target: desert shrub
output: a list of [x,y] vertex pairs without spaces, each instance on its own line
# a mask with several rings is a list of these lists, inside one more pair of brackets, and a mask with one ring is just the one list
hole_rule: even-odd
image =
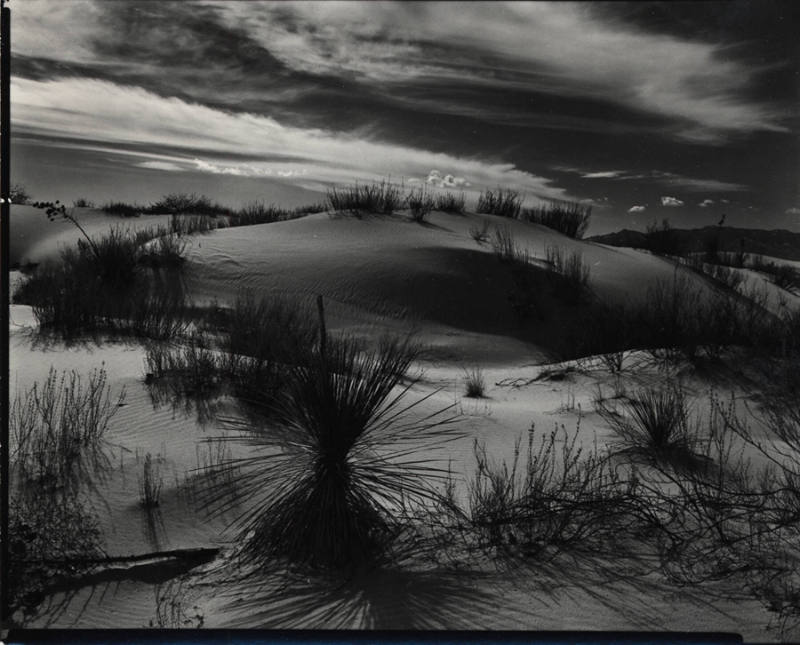
[[434,208],[436,210],[448,213],[463,214],[466,209],[466,200],[464,192],[456,195],[448,191],[445,193],[439,193],[436,195]]
[[460,514],[459,525],[466,528],[468,544],[496,558],[543,559],[554,556],[558,551],[593,553],[601,552],[612,543],[617,543],[624,526],[639,522],[634,502],[630,500],[621,480],[597,449],[586,451],[577,444],[578,428],[571,436],[563,426],[540,438],[538,448],[535,443],[536,434],[533,427],[529,433],[527,451],[524,456],[518,439],[511,461],[492,462],[485,448],[476,442],[474,448],[478,469],[469,482],[468,505]]
[[8,624],[13,624],[18,610],[22,612],[22,627],[29,616],[34,616],[53,583],[73,576],[92,565],[92,560],[104,556],[102,535],[96,514],[79,495],[72,490],[49,491],[44,497],[40,492],[29,494],[19,491],[10,494],[8,519],[9,557],[5,564],[8,604],[8,613],[4,617]]
[[689,409],[684,390],[679,384],[667,383],[664,387],[641,389],[632,397],[622,402],[623,415],[601,403],[597,409],[602,418],[608,423],[619,438],[620,444],[615,454],[622,454],[654,464],[686,469],[696,468],[701,464],[696,449],[697,440],[690,428]]
[[654,222],[647,226],[645,237],[646,248],[656,255],[682,255],[684,250],[677,234],[671,226],[668,219],[664,218],[660,226]]
[[12,185],[9,192],[9,199],[12,204],[28,204],[31,198],[24,185],[18,183]]
[[765,261],[763,257],[758,255],[753,258],[752,269],[768,275],[776,286],[788,290],[800,288],[800,272],[792,266],[787,264],[777,263],[770,261]]
[[498,188],[495,192],[488,189],[479,195],[477,206],[477,212],[511,218],[517,218],[520,214],[522,199],[518,192],[506,189]]
[[160,269],[173,269],[182,265],[185,242],[163,227],[132,232],[115,226],[104,236],[93,238],[89,236],[72,213],[61,206],[45,202],[36,206],[46,208],[49,219],[63,218],[73,223],[83,234],[76,247],[63,249],[58,260],[44,263],[28,276],[14,294],[14,301],[31,305],[41,331],[54,331],[69,339],[82,333],[105,330],[161,337],[182,328],[184,320],[185,297],[181,290],[172,289],[160,273]]
[[224,330],[222,348],[228,353],[292,364],[299,361],[319,336],[319,329],[314,312],[306,302],[283,296],[277,296],[256,298],[251,292],[244,292],[239,294],[221,325]]
[[515,262],[527,264],[531,259],[527,249],[524,249],[517,245],[514,237],[510,229],[507,225],[500,226],[496,224],[491,241],[492,247],[495,254],[501,261],[508,262]]
[[522,219],[549,227],[569,237],[576,239],[582,238],[589,225],[592,207],[575,202],[555,201],[541,206],[523,210],[521,215]]
[[147,207],[121,202],[108,202],[102,206],[102,210],[106,213],[112,215],[117,215],[125,217],[137,217],[147,211]]
[[489,241],[489,234],[490,224],[488,220],[483,220],[480,227],[474,226],[470,228],[470,235],[478,244],[482,244]]
[[274,222],[292,219],[292,211],[272,205],[267,205],[260,201],[253,201],[242,207],[236,214],[232,223],[237,226],[242,226]]
[[355,185],[342,188],[333,187],[327,191],[327,202],[331,210],[338,212],[348,212],[357,216],[365,213],[390,214],[402,207],[403,201],[402,189],[385,180],[380,183],[375,183],[368,185]]
[[433,196],[422,187],[417,190],[412,190],[406,197],[406,203],[410,211],[412,219],[417,222],[423,222],[427,216],[435,206],[435,202]]
[[94,202],[84,197],[81,197],[73,201],[73,207],[86,208],[94,208],[95,206]]
[[140,504],[144,509],[152,509],[159,506],[161,489],[163,485],[163,481],[157,461],[154,461],[151,454],[147,453],[142,464],[142,473],[139,480]]
[[[436,420],[436,414],[419,422],[409,421],[407,414],[414,405],[401,404],[410,384],[396,392],[417,352],[407,341],[387,340],[375,351],[362,353],[349,337],[322,344],[308,365],[295,368],[288,377],[281,401],[278,428],[243,426],[254,454],[240,462],[242,473],[236,496],[250,507],[238,520],[242,558],[256,565],[267,565],[277,559],[315,567],[344,568],[383,557],[389,552],[392,540],[403,530],[403,509],[415,500],[422,501],[435,495],[429,480],[438,473],[430,463],[421,467],[417,450],[448,438],[444,419]],[[208,502],[226,509],[234,503],[228,498],[211,495]]]
[[570,284],[579,289],[587,286],[589,281],[590,267],[583,262],[582,254],[577,250],[566,255],[561,247],[548,245],[546,248],[546,259],[556,272],[564,276]]
[[60,489],[74,483],[82,476],[103,463],[102,441],[109,425],[125,398],[124,388],[113,399],[104,368],[93,371],[84,379],[75,371],[58,373],[51,367],[47,379],[41,384],[35,382],[30,389],[17,393],[12,403],[9,416],[9,428],[13,445],[10,458],[23,485],[35,484]]
[[161,267],[176,268],[182,266],[185,260],[185,252],[187,245],[187,241],[171,227],[170,232],[163,228],[157,237],[145,247],[141,247],[141,254],[136,263],[156,269]]
[[158,214],[188,214],[213,216],[229,214],[231,210],[214,202],[205,195],[201,195],[182,193],[172,193],[164,196],[158,201],[150,205],[147,210],[149,213]]
[[470,370],[465,371],[465,396],[471,398],[483,398],[486,386],[483,371],[480,367],[475,367]]
[[226,218],[206,215],[183,215],[173,214],[170,216],[169,233],[180,236],[191,235],[195,233],[204,233],[215,230],[219,228],[223,228],[228,225]]

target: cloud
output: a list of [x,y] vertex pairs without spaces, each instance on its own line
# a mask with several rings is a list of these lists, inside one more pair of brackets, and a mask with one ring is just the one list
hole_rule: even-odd
[[660,170],[638,171],[618,170],[590,172],[576,168],[556,166],[554,170],[579,174],[582,178],[601,179],[611,179],[621,181],[638,181],[643,180],[657,183],[666,186],[670,186],[691,192],[741,192],[751,190],[748,186],[738,183],[721,181],[716,179],[696,178],[688,177],[674,173]]
[[660,198],[662,206],[671,207],[680,207],[684,205],[683,201],[677,198],[669,196],[663,196]]
[[613,170],[611,171],[603,171],[597,172],[585,173],[581,175],[584,178],[594,179],[603,178],[617,178],[622,175],[624,171]]
[[583,97],[611,102],[674,120],[677,135],[693,141],[714,142],[729,132],[788,131],[781,121],[782,113],[748,96],[746,90],[764,69],[736,60],[719,44],[648,31],[598,13],[589,3],[463,3],[455,12],[451,3],[383,3],[313,2],[258,5],[258,11],[251,4],[214,1],[203,3],[215,9],[227,26],[241,30],[291,69],[312,73],[360,78],[378,83],[452,78],[498,86],[533,88],[560,96]]
[[629,213],[637,213],[642,212],[646,210],[646,207],[643,205],[632,205],[628,210]]
[[184,171],[185,168],[175,163],[163,161],[152,160],[134,164],[138,167],[155,170],[172,171]]
[[451,174],[444,175],[443,177],[439,171],[434,169],[430,171],[425,181],[427,184],[436,186],[442,188],[457,188],[468,187],[472,184],[462,177],[456,177]]
[[[87,147],[113,149],[134,145],[170,150],[160,161],[212,173],[245,176],[275,176],[290,181],[302,176],[305,185],[323,189],[330,184],[393,178],[430,176],[430,168],[447,168],[450,172],[440,178],[441,185],[457,187],[501,185],[547,199],[572,199],[565,190],[553,185],[550,179],[521,170],[509,163],[468,158],[322,130],[287,126],[269,117],[246,113],[234,114],[173,98],[164,98],[137,87],[130,87],[93,79],[70,78],[42,81],[14,78],[10,84],[14,101],[15,134],[59,138],[67,131],[73,140],[85,140]],[[157,155],[145,155],[145,164]],[[219,161],[232,158],[236,161]]]
[[705,199],[697,205],[700,206],[698,207],[705,208],[711,206],[715,203],[714,200],[710,199]]
[[789,207],[785,212],[785,214],[790,215],[800,215],[800,207]]

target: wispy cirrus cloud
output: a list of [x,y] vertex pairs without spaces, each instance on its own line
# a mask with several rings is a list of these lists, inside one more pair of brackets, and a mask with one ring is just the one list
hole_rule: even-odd
[[[431,167],[450,168],[453,174],[441,178],[442,185],[474,186],[505,185],[542,198],[565,199],[570,197],[565,190],[554,185],[550,179],[523,171],[508,163],[459,158],[451,155],[312,129],[287,127],[269,117],[251,114],[231,114],[173,98],[162,98],[137,87],[126,87],[103,81],[69,78],[49,81],[14,79],[12,85],[15,101],[15,128],[18,133],[59,136],[67,127],[74,140],[86,139],[88,147],[98,148],[98,141],[104,141],[108,150],[116,144],[148,144],[154,147],[171,149],[175,153],[138,162],[165,170],[192,169],[216,174],[280,177],[318,190],[332,183],[379,179],[388,176],[396,178],[420,176],[431,177]],[[231,161],[230,156],[250,158]],[[201,156],[187,152],[204,150]]]
[[490,81],[498,86],[530,83],[540,90],[566,95],[598,98],[676,120],[676,133],[692,140],[713,141],[730,132],[787,131],[781,119],[788,116],[768,105],[754,100],[741,91],[763,70],[733,59],[717,45],[661,34],[647,33],[593,11],[587,3],[464,3],[454,12],[452,3],[347,3],[314,2],[257,4],[217,2],[203,3],[216,9],[229,26],[241,29],[292,69],[386,82],[423,78],[470,77]]
[[557,166],[553,169],[576,174],[585,179],[607,179],[623,181],[631,181],[642,180],[655,183],[664,186],[671,186],[691,192],[739,192],[751,190],[749,186],[740,183],[723,181],[709,178],[697,178],[689,177],[675,173],[657,170],[641,171],[611,170],[607,171],[587,171],[575,168]]

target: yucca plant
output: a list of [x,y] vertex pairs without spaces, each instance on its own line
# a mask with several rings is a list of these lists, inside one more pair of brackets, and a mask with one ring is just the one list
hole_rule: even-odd
[[621,404],[623,415],[601,403],[597,409],[602,418],[608,422],[621,441],[618,454],[626,454],[646,459],[652,463],[662,466],[666,465],[681,468],[690,468],[697,460],[695,449],[696,441],[690,430],[689,408],[683,388],[678,384],[668,384],[661,388],[643,388],[634,396]]
[[453,437],[452,417],[445,414],[452,406],[420,419],[409,419],[409,412],[428,397],[406,406],[403,401],[414,381],[401,385],[417,351],[409,341],[385,340],[376,351],[361,352],[352,337],[328,338],[323,329],[320,344],[307,361],[293,369],[287,377],[274,430],[231,421],[231,425],[243,431],[255,454],[233,463],[243,474],[234,492],[227,486],[210,486],[205,492],[205,501],[210,509],[224,512],[246,502],[249,506],[237,520],[242,559],[255,566],[268,566],[277,560],[324,569],[344,569],[387,556],[392,541],[404,531],[403,511],[436,496],[429,478],[445,475],[432,459],[418,454]]

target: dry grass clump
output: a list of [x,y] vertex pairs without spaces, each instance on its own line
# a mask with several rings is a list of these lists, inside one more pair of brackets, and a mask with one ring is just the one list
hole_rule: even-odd
[[506,189],[499,188],[494,191],[488,189],[479,195],[477,206],[477,213],[482,213],[511,218],[518,218],[520,214],[522,199],[518,192]]
[[172,193],[163,196],[161,199],[155,202],[148,207],[147,212],[154,214],[185,214],[213,216],[230,214],[230,210],[223,206],[214,202],[205,195],[201,195],[182,193]]
[[112,398],[105,368],[92,371],[85,379],[74,371],[59,373],[52,367],[44,384],[34,383],[30,389],[17,393],[11,405],[9,417],[9,429],[13,445],[10,458],[14,464],[17,476],[23,485],[61,487],[75,482],[90,470],[102,464],[102,442],[110,422],[125,399],[124,388],[117,396]]
[[489,236],[490,224],[488,220],[483,220],[480,227],[476,226],[472,226],[469,232],[471,237],[479,244],[483,244],[489,241],[490,235]]
[[518,246],[510,229],[507,225],[500,226],[496,225],[494,228],[491,240],[492,247],[495,254],[501,261],[508,262],[526,264],[530,262],[531,257],[527,249]]
[[425,190],[424,186],[416,190],[412,190],[406,197],[406,204],[410,211],[411,217],[416,222],[423,222],[428,214],[432,211],[436,203],[432,195]]
[[463,214],[466,209],[466,200],[464,192],[457,195],[448,191],[445,193],[439,193],[436,195],[434,209],[442,212],[458,214]]
[[107,202],[102,206],[102,210],[109,215],[116,215],[126,217],[137,217],[148,211],[148,207],[117,201],[119,202]]
[[566,278],[572,284],[577,288],[587,287],[590,274],[590,267],[583,260],[582,254],[578,251],[574,251],[568,254],[564,252],[562,247],[549,245],[546,248],[546,260],[553,268],[558,273]]
[[616,454],[623,454],[655,464],[687,469],[701,465],[696,452],[696,440],[689,427],[689,409],[685,392],[679,384],[669,383],[662,387],[641,389],[621,403],[623,414],[616,407],[610,408],[602,401],[597,407],[597,411],[619,437],[620,445]]
[[[510,558],[518,562],[533,558],[539,561],[554,557],[560,552],[598,554],[617,542],[624,529],[639,520],[634,500],[630,499],[624,483],[597,449],[586,451],[577,444],[578,429],[571,435],[563,426],[540,438],[537,446],[535,429],[531,428],[525,453],[518,439],[511,460],[495,461],[476,440],[474,449],[478,469],[468,482],[468,502],[463,506],[447,489],[441,508],[450,518],[444,523],[451,540],[457,535],[469,551],[477,549],[500,563]],[[619,544],[616,552],[621,556],[623,546]]]
[[575,202],[561,201],[554,201],[537,207],[524,209],[521,214],[521,219],[546,226],[574,239],[582,238],[588,227],[591,217],[592,207]]
[[471,398],[483,398],[485,393],[485,388],[486,386],[483,371],[480,367],[474,367],[470,370],[465,370],[465,396]]
[[376,214],[390,214],[402,208],[404,200],[402,189],[386,180],[379,183],[374,183],[370,185],[355,185],[342,188],[333,187],[327,191],[327,203],[330,209],[336,212],[347,212],[356,216],[369,213]]
[[180,331],[184,324],[185,299],[177,281],[159,273],[163,269],[178,269],[182,265],[186,242],[179,236],[164,227],[133,232],[115,226],[103,237],[90,237],[72,212],[57,203],[37,203],[36,207],[45,208],[49,219],[63,218],[75,225],[83,235],[76,247],[63,249],[58,260],[44,263],[26,278],[14,295],[14,302],[31,305],[41,331],[54,331],[68,339],[87,332],[112,331],[152,337],[161,337]]

